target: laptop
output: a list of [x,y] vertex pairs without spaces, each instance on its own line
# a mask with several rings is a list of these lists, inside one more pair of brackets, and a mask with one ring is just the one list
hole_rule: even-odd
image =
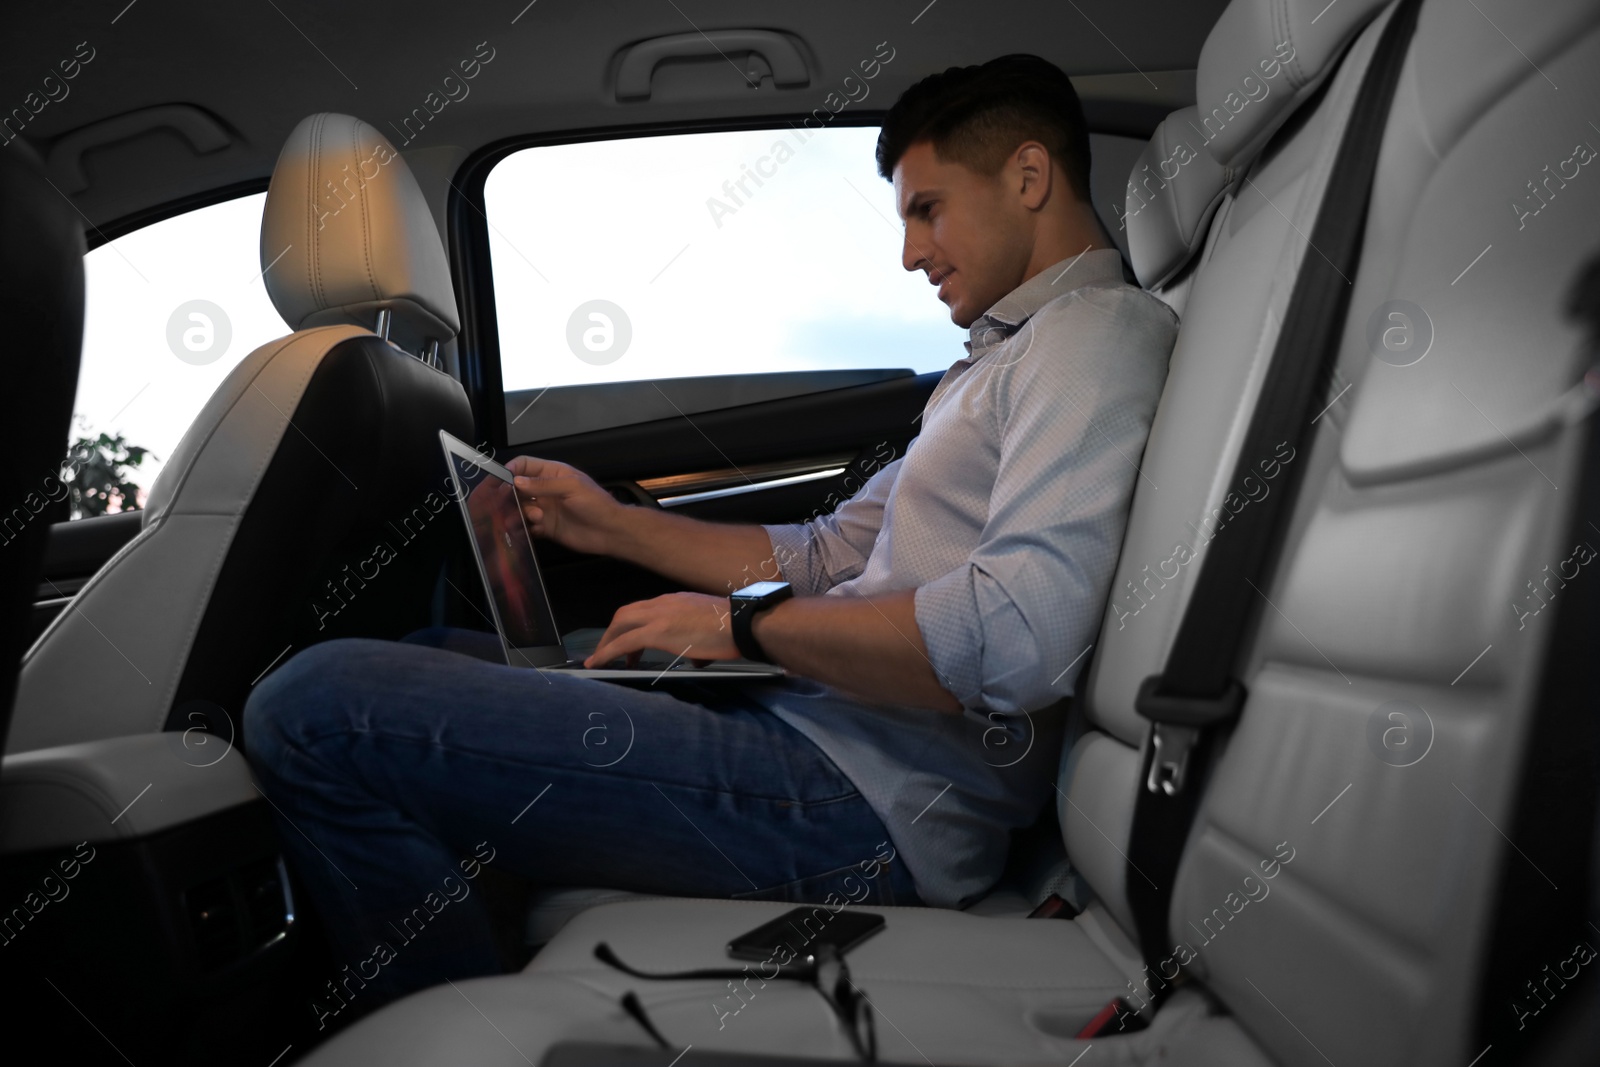
[[604,630],[592,627],[561,636],[544,584],[531,534],[510,472],[443,430],[439,436],[493,619],[509,665],[618,682],[649,684],[687,679],[695,682],[769,680],[785,677],[782,667],[741,659],[719,661],[699,668],[680,656],[658,650],[644,650],[636,667],[583,667],[583,659],[593,650]]

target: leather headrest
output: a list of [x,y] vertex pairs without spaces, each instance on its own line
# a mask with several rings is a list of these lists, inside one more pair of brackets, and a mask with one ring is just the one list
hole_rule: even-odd
[[1389,3],[1383,0],[1232,0],[1208,35],[1200,55],[1196,79],[1198,126],[1211,156],[1223,166],[1241,170],[1331,71],[1345,46]]
[[410,169],[388,140],[371,126],[349,115],[319,112],[301,121],[289,136],[274,168],[263,215],[260,254],[267,291],[280,315],[295,330],[334,324],[351,324],[373,329],[380,310],[390,310],[397,342],[406,347],[454,338],[459,325],[448,260],[428,205]]
[[1172,113],[1162,122],[1136,162],[1127,185],[1124,220],[1128,238],[1130,260],[1140,284],[1147,288],[1159,287],[1180,270],[1205,240],[1207,225],[1232,183],[1234,172],[1222,166],[1206,152],[1195,106]]

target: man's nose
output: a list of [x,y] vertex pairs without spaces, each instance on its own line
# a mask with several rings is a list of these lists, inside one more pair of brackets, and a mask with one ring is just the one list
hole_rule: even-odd
[[903,240],[902,257],[902,263],[905,270],[910,271],[921,269],[925,262],[923,254],[913,242],[909,226],[907,226]]

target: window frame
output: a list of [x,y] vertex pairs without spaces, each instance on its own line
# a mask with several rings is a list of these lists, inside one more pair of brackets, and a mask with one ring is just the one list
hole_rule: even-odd
[[264,177],[245,180],[161,202],[155,205],[128,213],[101,225],[85,220],[86,253],[147,227],[196,210],[267,191],[270,184],[270,175]]
[[[489,173],[507,156],[525,149],[600,141],[714,132],[748,132],[794,128],[813,116],[810,112],[617,125],[519,135],[492,142],[469,155],[452,177],[446,206],[447,238],[461,328],[456,340],[459,375],[479,431],[498,449],[516,449],[508,441],[498,325],[484,190]],[[881,127],[886,108],[865,108],[836,116],[841,120],[829,127]]]
[[[107,245],[145,229],[199,210],[269,192],[271,174],[178,196],[119,216],[103,225],[97,225],[82,214],[85,240],[84,257]],[[73,517],[64,504],[59,518],[52,525],[64,528],[88,522],[102,522],[119,515],[139,514],[143,508],[92,516]],[[79,380],[81,384],[88,349],[86,341],[79,344]],[[85,295],[83,331],[86,335],[90,310],[87,291]],[[199,414],[198,409],[185,426],[185,432]],[[75,425],[79,414],[74,404],[73,419]],[[147,492],[154,486],[141,486]]]

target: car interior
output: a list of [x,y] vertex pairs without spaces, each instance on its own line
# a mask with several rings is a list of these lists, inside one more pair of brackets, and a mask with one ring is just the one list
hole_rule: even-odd
[[[1012,838],[1004,877],[970,908],[868,907],[887,923],[847,957],[884,1061],[916,1065],[1600,1063],[1600,730],[1600,577],[1600,187],[1600,4],[1590,0],[1239,0],[765,5],[513,0],[507,5],[205,5],[75,1],[9,12],[0,85],[0,298],[22,334],[3,404],[16,431],[0,485],[5,607],[0,699],[0,972],[11,1017],[8,1054],[69,1063],[392,1064],[790,1064],[859,1058],[841,1018],[800,982],[647,976],[728,967],[727,942],[792,905],[654,895],[610,885],[536,885],[486,867],[509,972],[429,987],[373,1012],[329,1012],[351,980],[287,863],[240,717],[252,689],[294,652],[339,636],[397,638],[426,625],[492,629],[468,545],[442,503],[441,430],[499,460],[533,454],[578,466],[623,502],[722,522],[791,523],[827,513],[916,437],[920,414],[965,335],[898,261],[902,225],[871,157],[879,123],[896,96],[929,73],[1025,51],[1071,74],[1091,132],[1094,206],[1136,276],[1182,323],[1137,479],[1109,600],[1070,703],[1052,802]],[[676,588],[645,568],[540,542],[539,561],[563,631],[602,629],[622,604]],[[79,492],[120,446],[126,487]]]

